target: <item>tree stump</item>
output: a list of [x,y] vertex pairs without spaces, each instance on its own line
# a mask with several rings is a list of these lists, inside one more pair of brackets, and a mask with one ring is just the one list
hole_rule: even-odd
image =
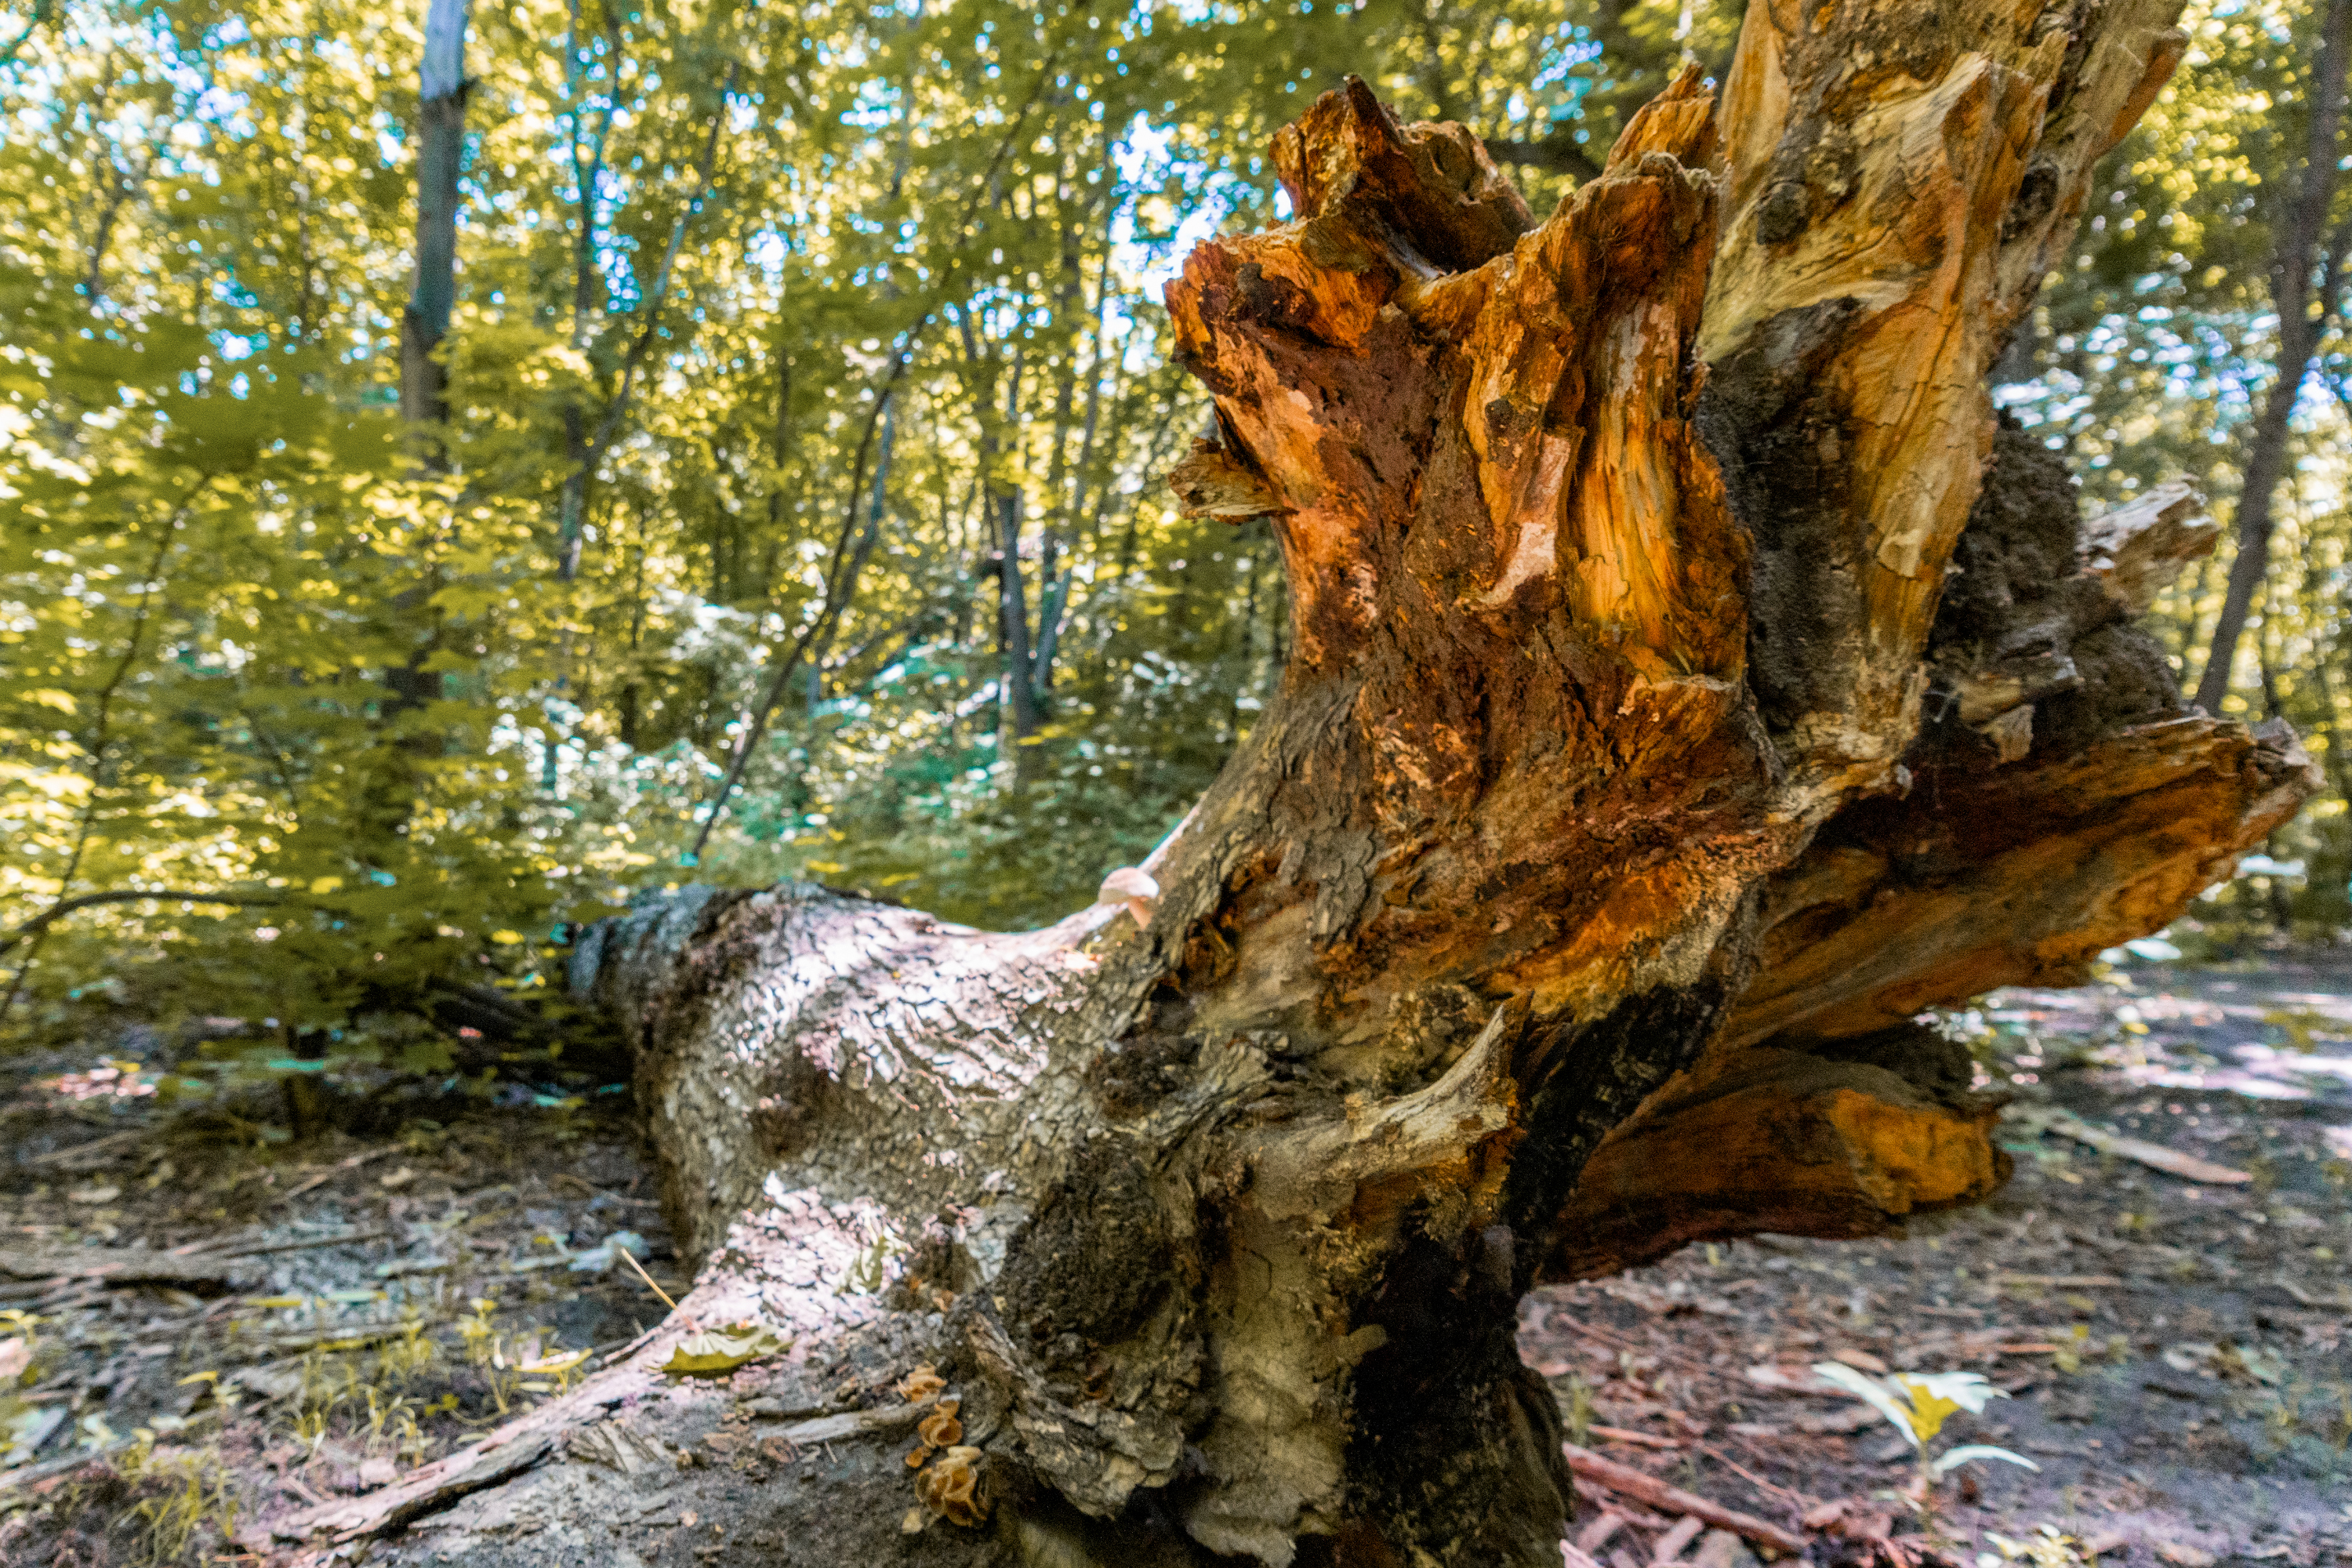
[[[1286,550],[1296,648],[1278,699],[1174,837],[1095,906],[1041,931],[992,935],[812,886],[685,893],[594,931],[576,952],[574,984],[625,1020],[667,1208],[698,1280],[669,1322],[575,1392],[392,1487],[280,1526],[288,1539],[375,1542],[376,1560],[1003,1563],[1555,1564],[1570,1497],[1553,1398],[1515,1353],[1515,1304],[1538,1282],[1606,1273],[1709,1236],[1867,1234],[1991,1191],[2005,1173],[1965,1052],[1912,1018],[2000,983],[2078,981],[2098,950],[2159,926],[2294,809],[2317,780],[2291,737],[2183,710],[2163,657],[2130,620],[2168,569],[2211,541],[2185,492],[2085,525],[2057,458],[1995,416],[1983,380],[2084,205],[2095,161],[2126,132],[2181,57],[2177,0],[2018,7],[1888,0],[1818,9],[1755,5],[1719,100],[1692,69],[1635,117],[1601,171],[1539,223],[1463,127],[1401,123],[1358,81],[1322,97],[1274,147],[1293,222],[1200,247],[1167,293],[1184,361],[1215,395],[1216,426],[1171,479],[1197,512],[1274,519]],[[717,1381],[660,1370],[688,1333],[761,1323],[793,1346]]]

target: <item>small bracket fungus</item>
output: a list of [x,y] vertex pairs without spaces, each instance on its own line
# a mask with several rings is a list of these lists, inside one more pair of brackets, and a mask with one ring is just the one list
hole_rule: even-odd
[[1140,928],[1149,929],[1160,890],[1157,880],[1142,868],[1130,867],[1118,869],[1108,875],[1101,885],[1096,902],[1100,905],[1124,905]]

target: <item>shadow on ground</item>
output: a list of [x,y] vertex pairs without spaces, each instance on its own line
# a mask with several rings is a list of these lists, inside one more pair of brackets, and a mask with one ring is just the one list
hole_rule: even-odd
[[[1991,1205],[1920,1221],[1904,1239],[1840,1244],[1765,1238],[1691,1250],[1658,1267],[1528,1299],[1521,1343],[1593,1452],[1791,1530],[1837,1502],[1895,1521],[1885,1544],[1815,1529],[1809,1553],[1822,1563],[1915,1561],[1937,1538],[1946,1561],[1984,1568],[1984,1555],[2192,1568],[2226,1560],[2309,1565],[2352,1555],[2352,1296],[2345,1262],[2352,1254],[2352,955],[2326,952],[2222,970],[2147,965],[2077,992],[2003,992],[1954,1022],[2017,1097],[2003,1123],[2019,1173]],[[286,1553],[265,1527],[331,1498],[370,1490],[562,1388],[634,1341],[663,1310],[624,1252],[675,1295],[679,1284],[622,1097],[421,1103],[309,1142],[274,1142],[249,1119],[170,1113],[142,1090],[163,1064],[115,1051],[14,1064],[0,1113],[0,1372],[13,1339],[30,1350],[0,1397],[0,1563],[79,1568],[153,1563],[267,1563]],[[2041,1467],[1972,1466],[1943,1489],[1929,1534],[1897,1494],[1913,1464],[1895,1430],[1849,1396],[1807,1390],[1809,1364],[1832,1357],[1867,1370],[1980,1370],[2013,1397],[1952,1422],[1958,1441],[2000,1443]],[[1649,1568],[1665,1541],[1715,1568],[1733,1568],[1745,1550],[1599,1487],[1581,1501],[1578,1539],[1607,1568]],[[2078,1122],[2243,1171],[2241,1184],[2194,1184],[2074,1141]],[[635,1562],[707,1563],[714,1544],[652,1500],[627,1521]],[[685,1459],[735,1464],[760,1410],[754,1401]]]

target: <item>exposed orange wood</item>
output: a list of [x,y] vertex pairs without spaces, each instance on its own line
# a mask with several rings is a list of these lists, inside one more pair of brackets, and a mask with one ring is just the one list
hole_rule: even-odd
[[1549,1278],[1598,1276],[1662,1257],[1693,1242],[1766,1232],[1827,1237],[1876,1235],[1908,1214],[1986,1198],[2008,1174],[2008,1161],[1988,1139],[1995,1107],[1940,1103],[1885,1067],[1755,1047],[1685,1075],[1609,1137],[1588,1163],[1559,1229],[1559,1244],[1546,1266]]
[[1737,1007],[1725,1037],[1732,1044],[1776,1037],[1833,1037],[1863,1034],[2005,984],[2079,984],[2098,952],[2164,926],[2306,799],[2318,783],[2315,766],[2283,730],[2258,734],[2235,722],[2189,716],[2124,731],[2072,757],[1975,773],[1939,772],[1918,780],[1907,800],[1872,802],[1773,883],[1758,976]]

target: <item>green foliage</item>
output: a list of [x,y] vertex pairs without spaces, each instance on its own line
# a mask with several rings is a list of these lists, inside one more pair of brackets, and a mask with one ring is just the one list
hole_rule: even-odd
[[[2027,422],[2067,445],[2092,510],[2121,502],[2155,482],[2186,477],[2205,491],[2225,529],[2232,523],[2246,435],[2261,398],[2277,373],[2278,327],[2269,273],[2276,235],[2301,174],[2324,5],[2308,0],[2192,0],[2183,22],[2191,45],[2177,77],[2106,166],[2070,267],[2053,277],[2042,297],[2031,353],[2006,363],[2020,381],[2000,394]],[[2324,323],[2321,363],[2299,405],[2290,479],[2281,493],[2268,578],[2238,657],[2227,712],[2249,720],[2281,717],[2293,724],[2328,774],[2328,791],[2268,846],[2272,861],[2303,868],[2294,878],[2254,877],[2223,887],[2198,910],[2199,921],[2228,945],[2255,932],[2288,928],[2313,937],[2352,926],[2352,510],[2347,508],[2347,438],[2352,429],[2352,341],[2339,314]],[[2151,619],[2189,689],[2199,679],[2234,551],[2229,542],[2161,598]],[[2340,186],[2331,232],[2352,218],[2352,190]]]
[[[17,1024],[94,994],[173,1012],[271,1020],[278,1038],[236,1050],[291,1071],[290,1049],[447,975],[543,986],[560,933],[650,883],[813,874],[997,924],[1052,918],[1147,849],[1207,782],[1279,674],[1286,630],[1272,536],[1173,518],[1155,484],[1204,414],[1169,352],[1156,284],[1203,221],[1267,219],[1266,137],[1349,64],[1412,112],[1458,115],[1497,137],[1581,133],[1597,150],[1672,62],[1675,12],[1656,5],[1565,19],[1551,6],[1034,9],[996,4],[656,12],[540,3],[476,11],[446,428],[400,425],[398,317],[410,279],[421,17],[303,2],[233,9],[88,0],[0,68],[10,127],[0,142],[0,922]],[[863,532],[865,568],[846,616],[794,677],[700,866],[684,856],[774,664],[819,614],[830,563]],[[1016,497],[1030,637],[1058,610],[1039,727],[1007,732],[997,515]],[[385,1042],[339,1035],[327,1062],[384,1056]],[[164,897],[96,904],[32,925],[68,900],[148,890]],[[1702,41],[1726,47],[1729,12],[1700,11]]]
[[[1288,633],[1271,532],[1176,518],[1158,481],[1206,413],[1172,354],[1158,288],[1201,234],[1282,216],[1265,149],[1272,131],[1353,68],[1407,115],[1458,118],[1500,146],[1538,208],[1558,198],[1688,48],[1720,69],[1740,16],[1733,3],[1014,6],[998,2],[643,10],[596,0],[474,8],[446,426],[401,424],[400,315],[412,283],[422,4],[394,13],[312,0],[237,7],[68,0],[0,77],[0,929],[12,1029],[68,1019],[76,998],[276,1023],[256,1070],[441,1060],[435,1043],[380,1020],[433,981],[551,988],[563,932],[650,886],[810,875],[994,926],[1054,919],[1150,847],[1205,785],[1280,678]],[[2028,414],[2074,437],[2105,496],[2185,469],[2221,490],[2246,391],[2264,374],[2260,307],[2271,173],[2284,156],[2311,18],[2294,7],[2203,17],[2196,61],[2131,143],[2079,259],[2049,295]],[[2258,642],[2283,712],[2327,737],[2342,694],[2344,532],[2330,442],[2336,405],[2315,399],[2300,509]],[[807,644],[698,864],[688,858],[734,751],[796,643]],[[1025,640],[1052,656],[1012,669],[1003,563],[1012,518]],[[2214,575],[2167,607],[2184,648],[2220,588]],[[1027,677],[1043,712],[1024,730],[1003,693]],[[836,625],[823,605],[853,561],[856,586]],[[2309,857],[2343,854],[2340,807]]]

